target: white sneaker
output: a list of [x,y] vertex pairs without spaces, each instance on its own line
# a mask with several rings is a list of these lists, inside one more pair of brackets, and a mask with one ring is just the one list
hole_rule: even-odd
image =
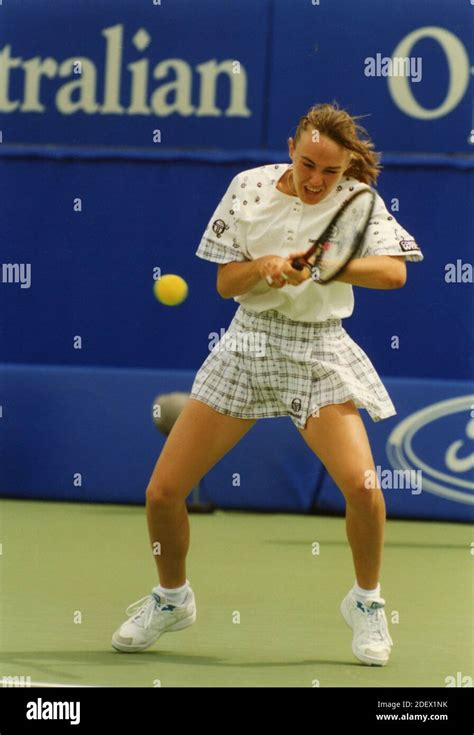
[[393,643],[392,639],[388,631],[387,622],[384,610],[385,601],[381,598],[372,598],[364,604],[356,599],[351,590],[343,601],[340,609],[346,623],[353,631],[352,651],[356,658],[365,664],[370,665],[384,666],[388,661]]
[[193,590],[189,586],[184,602],[179,606],[170,603],[167,598],[154,592],[142,598],[128,607],[126,612],[129,617],[112,636],[112,647],[121,652],[136,652],[144,650],[154,644],[163,633],[177,631],[192,625],[196,619],[196,608]]

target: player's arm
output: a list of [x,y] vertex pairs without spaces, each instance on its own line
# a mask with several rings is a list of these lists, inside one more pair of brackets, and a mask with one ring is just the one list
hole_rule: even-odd
[[357,286],[378,289],[395,289],[403,287],[405,285],[407,277],[406,265],[404,256],[378,255],[361,258],[353,258],[334,280]]
[[261,279],[259,268],[258,260],[240,262],[236,261],[218,265],[217,280],[216,288],[220,296],[225,299],[240,295],[252,289]]
[[[278,256],[268,255],[250,261],[225,263],[218,266],[217,281],[216,287],[220,297],[229,298],[243,294],[250,290],[261,280],[268,277],[272,279],[271,288],[280,288],[286,285],[295,285],[310,276],[306,271],[299,272],[292,269],[288,259]],[[281,277],[282,272],[286,273],[289,281]]]

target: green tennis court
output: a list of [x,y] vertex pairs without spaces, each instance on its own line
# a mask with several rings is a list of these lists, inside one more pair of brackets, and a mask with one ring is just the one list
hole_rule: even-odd
[[195,625],[181,632],[164,635],[153,648],[139,654],[119,654],[110,647],[111,634],[125,618],[125,607],[150,592],[157,581],[153,559],[148,549],[144,508],[129,506],[2,500],[0,504],[1,677],[31,677],[31,684],[154,687],[315,687],[445,687],[448,677],[473,677],[472,619],[473,615],[473,579],[472,530],[468,525],[428,522],[388,521],[381,593],[387,601],[387,617],[395,644],[389,665],[385,668],[363,667],[351,654],[351,633],[339,614],[339,603],[353,582],[351,555],[345,536],[344,519],[330,517],[219,511],[212,515],[191,515],[191,543],[187,572],[196,596],[198,617]]

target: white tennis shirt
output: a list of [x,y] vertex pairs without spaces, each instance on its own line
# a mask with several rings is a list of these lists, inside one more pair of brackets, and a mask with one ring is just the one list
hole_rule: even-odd
[[[304,203],[296,196],[285,194],[276,188],[277,183],[291,163],[265,165],[244,171],[235,176],[209,221],[196,253],[198,257],[218,263],[239,262],[253,260],[266,255],[288,256],[292,252],[306,250],[324,230],[348,196],[367,186],[355,179],[346,177],[321,202],[312,205]],[[247,309],[260,312],[273,308],[293,320],[320,322],[333,318],[346,318],[352,314],[354,305],[352,285],[336,281],[322,286],[310,278],[297,286],[288,285],[275,290],[263,279],[247,292],[233,298]],[[367,230],[356,257],[379,255],[404,256],[406,260],[419,261],[424,257],[414,239],[387,210],[381,197],[377,193],[374,208]]]

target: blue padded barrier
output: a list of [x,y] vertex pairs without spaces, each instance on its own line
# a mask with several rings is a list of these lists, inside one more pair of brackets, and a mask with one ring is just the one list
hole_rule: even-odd
[[[109,502],[143,503],[146,485],[165,438],[155,429],[151,417],[152,404],[157,395],[177,391],[189,391],[195,373],[191,371],[136,370],[39,366],[1,364],[0,369],[0,386],[3,417],[0,421],[0,492],[2,496]],[[258,423],[202,482],[200,500],[210,500],[222,506],[302,511],[308,509],[312,502],[322,468],[301,439],[288,418],[282,417],[275,421],[267,420]],[[241,474],[240,488],[235,483],[234,472]]]
[[[362,412],[368,432],[374,457],[385,498],[388,516],[474,521],[474,383],[465,381],[437,381],[405,379],[386,379],[384,382],[398,411],[398,415],[374,425]],[[345,501],[327,472],[316,500],[316,509],[342,513]]]
[[[108,502],[144,503],[144,490],[164,440],[152,424],[151,405],[158,394],[191,389],[194,371],[139,370],[13,365],[0,366],[2,417],[0,424],[0,493],[4,496]],[[467,382],[390,379],[384,381],[398,409],[398,416],[374,424],[362,410],[376,461],[382,472],[406,466],[416,473],[422,467],[423,492],[391,488],[385,490],[389,516],[467,520],[472,518],[474,484],[473,480],[474,386]],[[200,497],[221,507],[303,512],[312,508],[343,513],[343,498],[287,417],[259,420],[242,439],[202,480]],[[391,449],[386,450],[391,436]]]

